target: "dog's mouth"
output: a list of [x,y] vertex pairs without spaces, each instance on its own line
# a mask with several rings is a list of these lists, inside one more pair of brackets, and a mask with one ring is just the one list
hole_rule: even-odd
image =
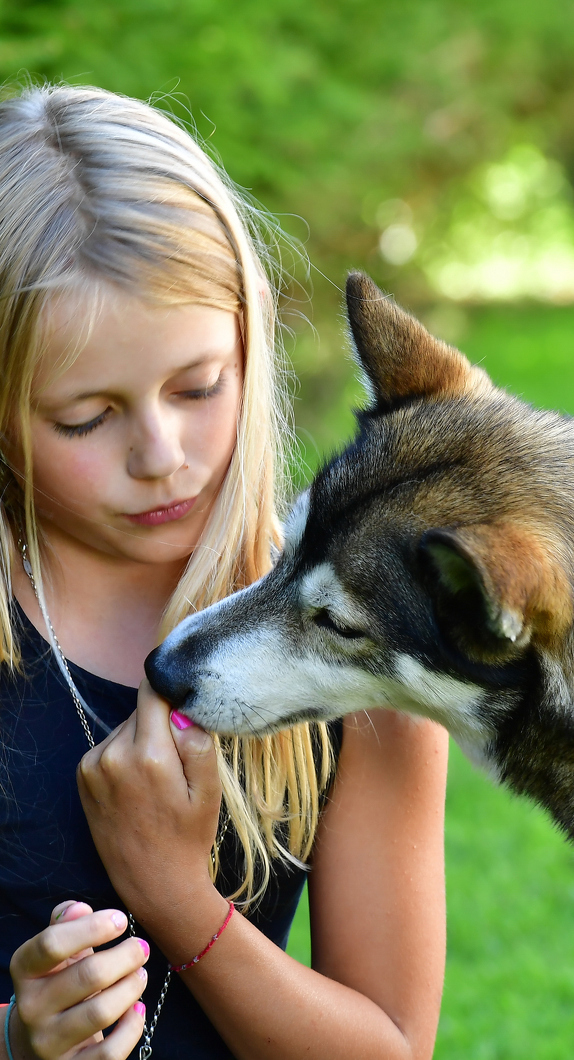
[[199,706],[195,704],[178,708],[183,713],[190,717],[197,725],[209,732],[228,737],[239,736],[265,736],[290,729],[300,723],[326,721],[325,716],[320,709],[308,709],[281,719],[272,720],[258,725],[257,712],[245,713],[242,718],[230,724],[220,726],[216,719],[205,717]]

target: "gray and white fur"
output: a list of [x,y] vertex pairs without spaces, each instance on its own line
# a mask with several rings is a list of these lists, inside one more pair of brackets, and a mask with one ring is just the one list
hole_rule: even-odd
[[358,433],[352,444],[323,467],[308,490],[297,500],[286,526],[285,547],[273,570],[256,584],[185,620],[148,659],[146,668],[152,687],[205,728],[219,733],[267,733],[306,719],[325,720],[381,705],[433,719],[447,727],[468,756],[506,784],[543,804],[569,836],[574,833],[574,664],[573,646],[574,526],[574,426],[569,418],[536,410],[500,390],[457,351],[434,338],[362,274],[352,274],[346,287],[350,330],[373,399],[358,415]]

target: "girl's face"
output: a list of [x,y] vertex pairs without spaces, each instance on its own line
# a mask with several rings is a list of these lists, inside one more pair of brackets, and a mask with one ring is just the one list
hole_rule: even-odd
[[104,553],[150,564],[183,560],[197,544],[227,470],[234,448],[243,377],[243,352],[238,317],[233,313],[196,304],[158,309],[129,296],[107,295],[89,339],[69,368],[58,374],[58,369],[81,340],[82,307],[71,298],[58,301],[51,314],[51,340],[34,384],[32,425],[35,500],[39,521],[51,539],[62,535]]

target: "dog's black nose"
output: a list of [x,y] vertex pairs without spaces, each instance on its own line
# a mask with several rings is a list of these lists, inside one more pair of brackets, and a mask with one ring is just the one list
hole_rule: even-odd
[[160,646],[152,651],[145,660],[144,665],[145,672],[151,686],[156,693],[164,698],[176,708],[184,704],[189,690],[188,685],[183,683],[180,675],[176,675],[174,668],[169,665]]

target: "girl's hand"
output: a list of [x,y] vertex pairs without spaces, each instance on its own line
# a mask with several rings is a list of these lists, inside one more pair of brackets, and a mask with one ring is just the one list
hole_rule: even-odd
[[180,730],[181,715],[170,715],[169,705],[157,696],[145,680],[140,688],[137,711],[101,743],[84,756],[78,768],[79,791],[94,841],[114,886],[134,916],[156,938],[158,926],[171,919],[177,921],[177,908],[197,909],[199,942],[218,926],[218,916],[225,905],[215,891],[209,875],[209,859],[218,824],[221,790],[213,742],[207,733],[192,724]]
[[[10,967],[17,1003],[11,1015],[9,1031],[12,1051],[16,1059],[67,1060],[82,1051],[82,1060],[126,1059],[142,1035],[145,1007],[138,1001],[147,983],[147,974],[142,966],[149,955],[149,948],[143,940],[130,938],[107,950],[95,953],[93,947],[117,939],[127,928],[127,918],[123,912],[111,909],[94,913],[87,904],[71,901],[54,908],[49,927],[23,944],[14,954]],[[104,1040],[102,1031],[117,1021],[115,1028]]]

